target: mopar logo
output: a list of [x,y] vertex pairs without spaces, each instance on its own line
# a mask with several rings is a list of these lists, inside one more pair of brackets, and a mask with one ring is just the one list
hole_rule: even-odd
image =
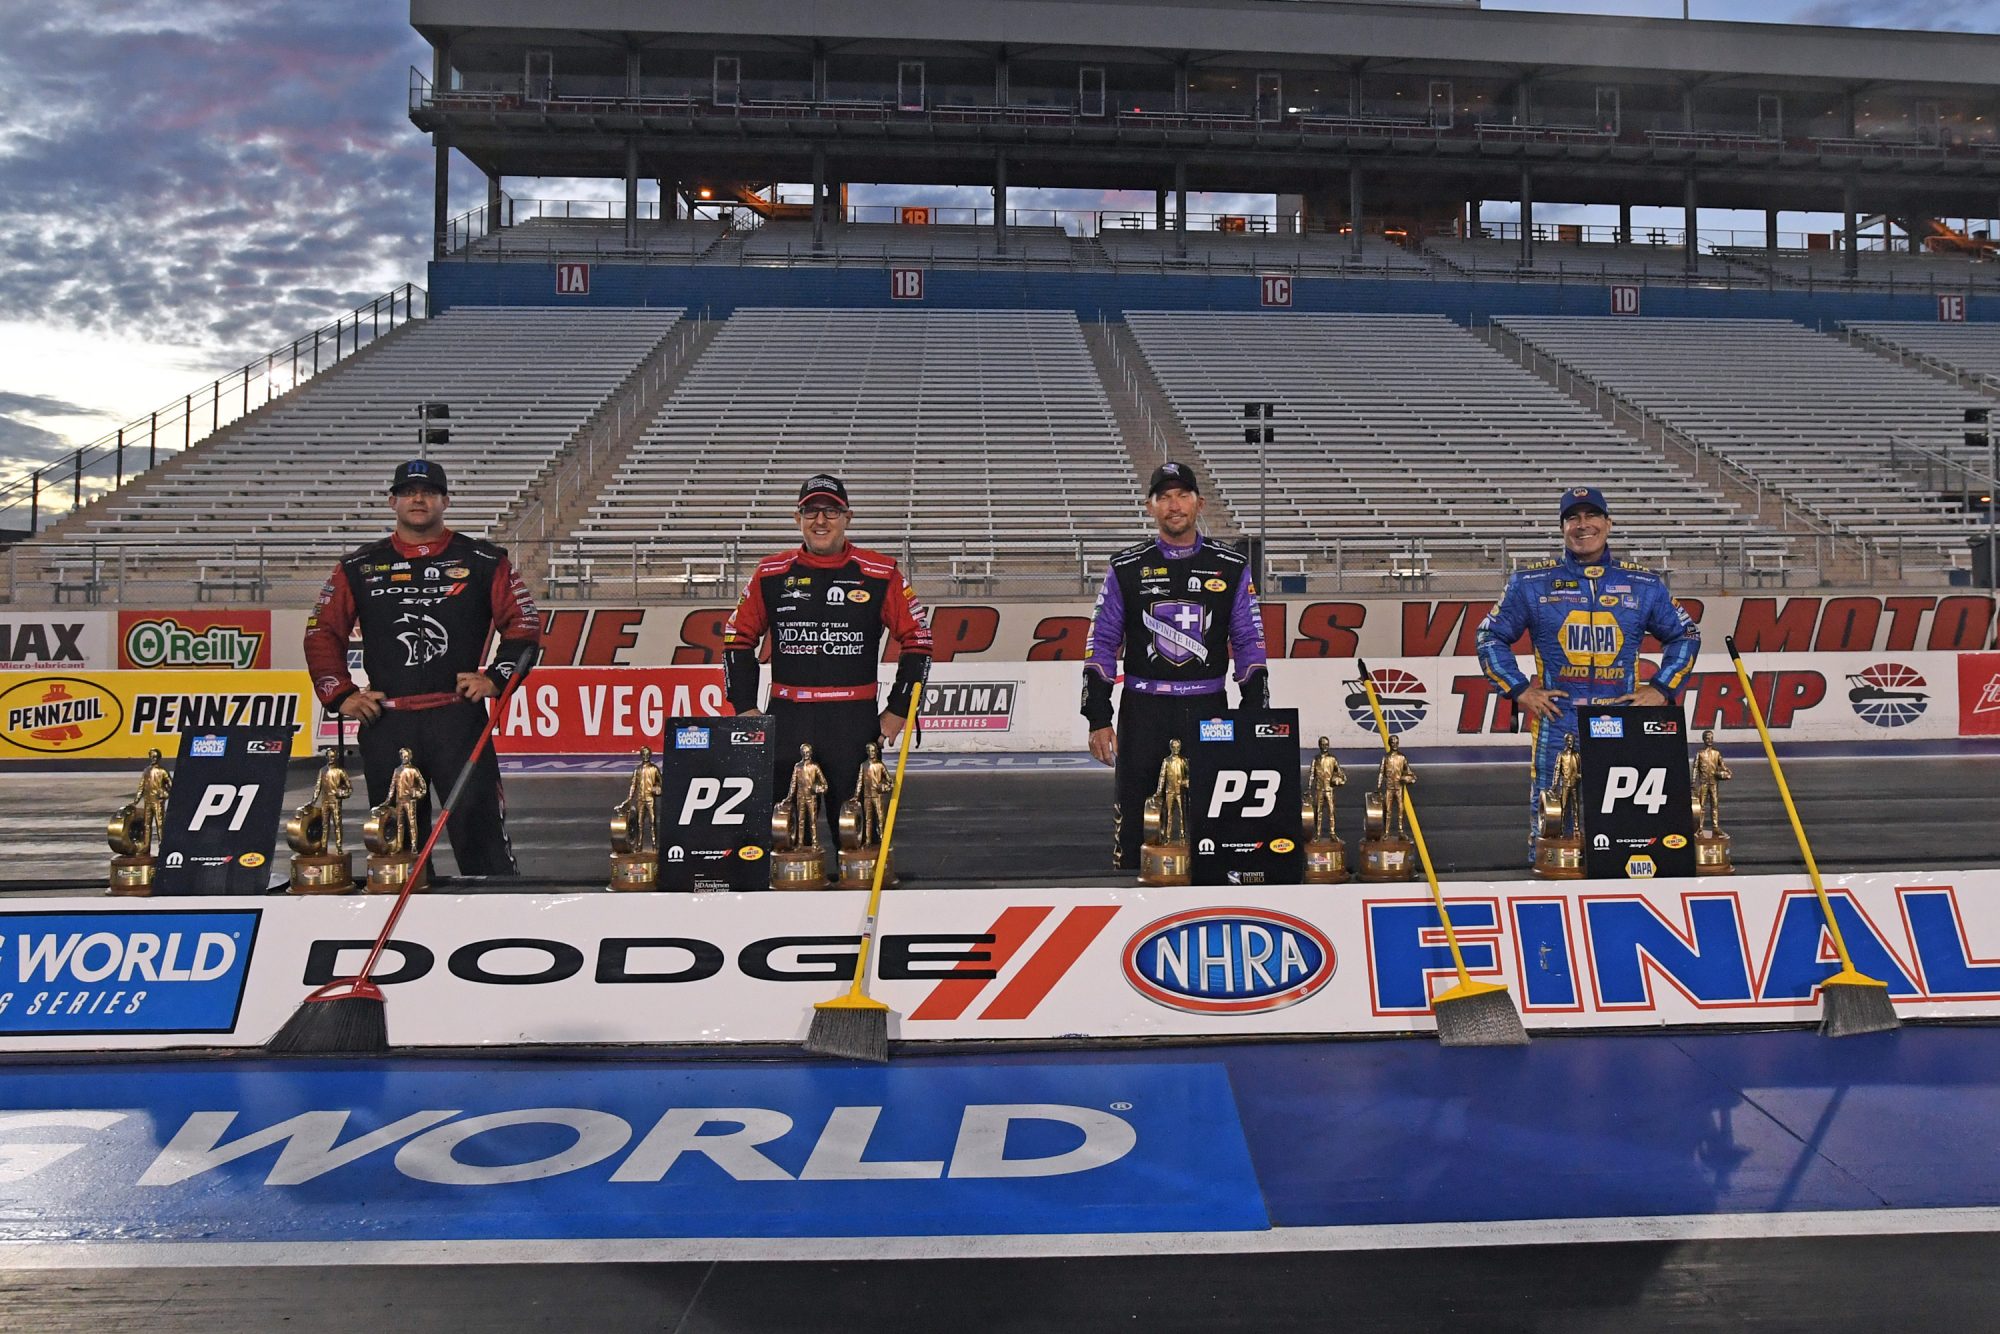
[[0,913],[0,1034],[64,1034],[229,1032],[234,1028],[260,916],[258,910],[203,912],[157,910],[141,912]]
[[1594,738],[1622,739],[1624,735],[1623,719],[1613,717],[1601,717],[1592,717],[1589,721],[1590,735]]
[[674,749],[681,750],[708,749],[710,744],[710,731],[707,727],[690,726],[675,729]]
[[1233,720],[1223,719],[1202,720],[1199,725],[1199,739],[1204,742],[1221,741],[1234,741],[1234,727]]
[[1122,957],[1127,981],[1146,998],[1168,1008],[1196,1014],[1257,1014],[1299,1003],[1326,984],[1336,970],[1332,943],[1317,927],[1287,914],[1256,908],[1194,909],[1162,918],[1141,929],[1127,943]]

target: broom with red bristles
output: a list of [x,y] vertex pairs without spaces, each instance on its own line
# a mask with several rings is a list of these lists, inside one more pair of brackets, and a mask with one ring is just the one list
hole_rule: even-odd
[[518,659],[514,672],[496,700],[487,727],[483,729],[433,819],[431,831],[361,969],[354,977],[336,979],[312,991],[279,1031],[264,1046],[268,1052],[283,1054],[371,1054],[389,1050],[385,997],[371,976],[446,825],[450,815],[501,720],[512,692],[540,655],[538,646],[528,646]]

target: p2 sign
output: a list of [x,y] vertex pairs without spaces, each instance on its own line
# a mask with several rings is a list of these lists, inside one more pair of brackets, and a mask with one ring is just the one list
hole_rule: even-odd
[[[769,887],[773,758],[772,726],[768,718],[687,716],[667,719],[661,763],[659,882],[662,890],[706,892],[761,890]],[[822,800],[838,800],[832,791]]]

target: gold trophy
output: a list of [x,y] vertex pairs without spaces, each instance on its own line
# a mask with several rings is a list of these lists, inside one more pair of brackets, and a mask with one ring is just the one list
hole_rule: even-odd
[[799,762],[794,766],[785,798],[773,808],[772,888],[783,890],[818,890],[826,887],[826,869],[819,838],[821,800],[829,789],[822,769],[814,759],[811,744],[801,744]]
[[1538,831],[1534,846],[1533,875],[1545,879],[1579,879],[1583,877],[1583,834],[1580,804],[1580,755],[1574,733],[1566,739],[1564,751],[1558,756],[1552,786],[1539,794],[1537,801]]
[[[881,839],[893,782],[889,768],[881,759],[879,742],[872,742],[867,745],[853,797],[842,804],[840,815],[839,887],[846,889],[872,889],[876,861],[882,856]],[[892,852],[882,874],[885,888],[896,884]]]
[[1306,796],[1302,813],[1305,861],[1304,882],[1312,884],[1343,884],[1349,877],[1344,845],[1336,834],[1335,825],[1337,790],[1346,784],[1346,776],[1337,759],[1331,752],[1329,737],[1318,738],[1318,753],[1306,773]]
[[1161,764],[1154,794],[1146,799],[1143,810],[1144,836],[1141,852],[1140,883],[1148,885],[1186,885],[1190,883],[1191,861],[1186,821],[1186,793],[1189,783],[1189,767],[1179,739],[1172,739],[1169,754]]
[[1730,854],[1731,836],[1722,830],[1719,823],[1719,783],[1734,777],[1715,741],[1713,730],[1704,730],[1701,747],[1692,764],[1693,804],[1696,828],[1695,844],[1697,875],[1725,875],[1735,873]]
[[[412,752],[405,747],[398,752],[398,764],[391,777],[388,798],[372,809],[364,825],[364,841],[368,849],[366,893],[399,893],[408,880],[419,856],[417,805],[428,793],[428,785],[422,773],[414,766]],[[425,890],[429,882],[429,869],[426,864],[412,889]]]
[[172,785],[172,775],[161,762],[161,751],[152,748],[133,799],[107,821],[107,842],[115,855],[110,859],[109,894],[113,896],[151,896],[156,866],[155,852],[164,823],[164,813]]
[[332,747],[321,750],[323,766],[316,779],[311,797],[286,821],[285,832],[291,850],[290,892],[298,894],[339,894],[354,890],[351,855],[345,850],[342,804],[353,792],[348,772],[338,763]]
[[610,823],[610,888],[615,891],[649,891],[658,888],[659,855],[658,850],[657,807],[662,784],[662,770],[653,760],[650,747],[641,747],[636,753],[638,762],[630,777],[627,798],[615,807]]
[[1375,789],[1366,794],[1359,880],[1372,883],[1412,880],[1416,867],[1414,843],[1407,837],[1404,804],[1404,789],[1415,784],[1415,777],[1396,737],[1390,734],[1380,763]]

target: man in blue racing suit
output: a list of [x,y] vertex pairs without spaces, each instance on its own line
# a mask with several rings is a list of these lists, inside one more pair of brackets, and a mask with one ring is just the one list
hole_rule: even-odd
[[[1675,702],[1692,669],[1700,644],[1699,629],[1672,598],[1662,575],[1614,558],[1607,546],[1612,523],[1602,491],[1581,485],[1562,492],[1559,510],[1565,550],[1560,559],[1537,563],[1510,575],[1502,597],[1478,628],[1476,652],[1482,668],[1530,722],[1533,738],[1530,838],[1531,860],[1538,795],[1550,786],[1567,739],[1577,732],[1577,706],[1588,704],[1664,705]],[[1642,640],[1650,634],[1663,645],[1662,661],[1646,684],[1637,679]],[[1526,632],[1537,664],[1532,681],[1519,670],[1512,646]]]

